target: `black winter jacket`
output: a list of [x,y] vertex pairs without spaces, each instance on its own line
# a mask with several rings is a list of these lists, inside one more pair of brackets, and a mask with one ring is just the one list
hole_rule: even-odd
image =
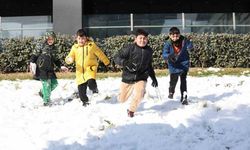
[[57,78],[54,70],[54,64],[56,64],[59,68],[61,63],[59,59],[57,59],[56,55],[57,51],[56,47],[53,45],[49,45],[45,42],[46,43],[40,43],[36,46],[35,50],[31,56],[30,62],[35,63],[36,63],[37,67],[36,71],[36,75],[33,77],[36,79],[55,79]]
[[126,46],[118,52],[119,53],[115,55],[115,60],[114,60],[117,65],[123,66],[122,81],[122,82],[129,83],[133,83],[141,80],[145,80],[146,81],[149,75],[154,81],[156,79],[154,69],[153,71],[152,63],[152,59],[153,49],[146,45],[144,48],[138,46],[134,43]]

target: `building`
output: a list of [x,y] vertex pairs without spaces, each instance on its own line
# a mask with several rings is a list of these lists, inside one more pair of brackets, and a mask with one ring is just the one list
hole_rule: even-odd
[[117,35],[129,34],[132,31],[138,28],[144,28],[152,34],[166,33],[170,27],[175,26],[179,27],[183,32],[187,33],[191,32],[198,33],[206,32],[225,33],[250,33],[250,0],[228,0],[227,2],[215,0],[178,0],[174,1],[168,0],[127,0],[125,1],[119,0],[45,0],[41,1],[37,0],[0,0],[0,38],[13,37],[38,36],[49,30],[53,30],[63,34],[74,34],[77,29],[85,27],[89,35],[95,38],[102,38]]

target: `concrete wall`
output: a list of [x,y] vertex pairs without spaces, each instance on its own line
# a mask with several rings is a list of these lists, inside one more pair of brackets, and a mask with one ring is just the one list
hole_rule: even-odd
[[55,32],[58,32],[64,34],[68,34],[72,35],[75,34],[78,29],[82,28],[82,0],[53,0],[53,28]]

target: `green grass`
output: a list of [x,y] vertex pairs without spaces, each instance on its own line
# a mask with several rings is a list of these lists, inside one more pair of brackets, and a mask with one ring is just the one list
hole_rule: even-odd
[[[227,75],[242,76],[240,75],[250,76],[250,68],[222,68],[217,71],[214,71],[207,68],[190,68],[188,76],[203,77],[214,75],[219,76]],[[7,73],[5,74],[0,74],[0,80],[19,80],[32,79],[32,75],[29,73]],[[121,72],[109,72],[105,73],[98,73],[97,75],[97,79],[101,79],[109,77],[121,77]],[[64,73],[59,72],[58,71],[57,76],[59,79],[73,79],[75,78],[75,74],[74,72]],[[164,70],[155,70],[157,76],[159,77],[168,75],[169,73],[167,69],[162,69]]]

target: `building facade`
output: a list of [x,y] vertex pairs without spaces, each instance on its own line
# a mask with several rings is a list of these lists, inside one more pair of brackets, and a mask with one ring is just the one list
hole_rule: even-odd
[[53,30],[59,33],[72,35],[80,28],[85,28],[89,34],[91,36],[95,38],[103,38],[115,35],[120,35],[129,34],[138,28],[143,28],[154,35],[156,34],[167,33],[170,27],[175,26],[179,27],[184,33],[194,32],[195,33],[201,33],[205,32],[245,34],[250,32],[250,0],[228,0],[227,2],[215,0],[179,0],[175,1],[165,0],[128,0],[124,1],[118,0],[47,0],[40,1],[36,0],[25,0],[21,1],[15,0],[1,0],[0,5],[0,38],[34,36],[38,36],[49,30]]

